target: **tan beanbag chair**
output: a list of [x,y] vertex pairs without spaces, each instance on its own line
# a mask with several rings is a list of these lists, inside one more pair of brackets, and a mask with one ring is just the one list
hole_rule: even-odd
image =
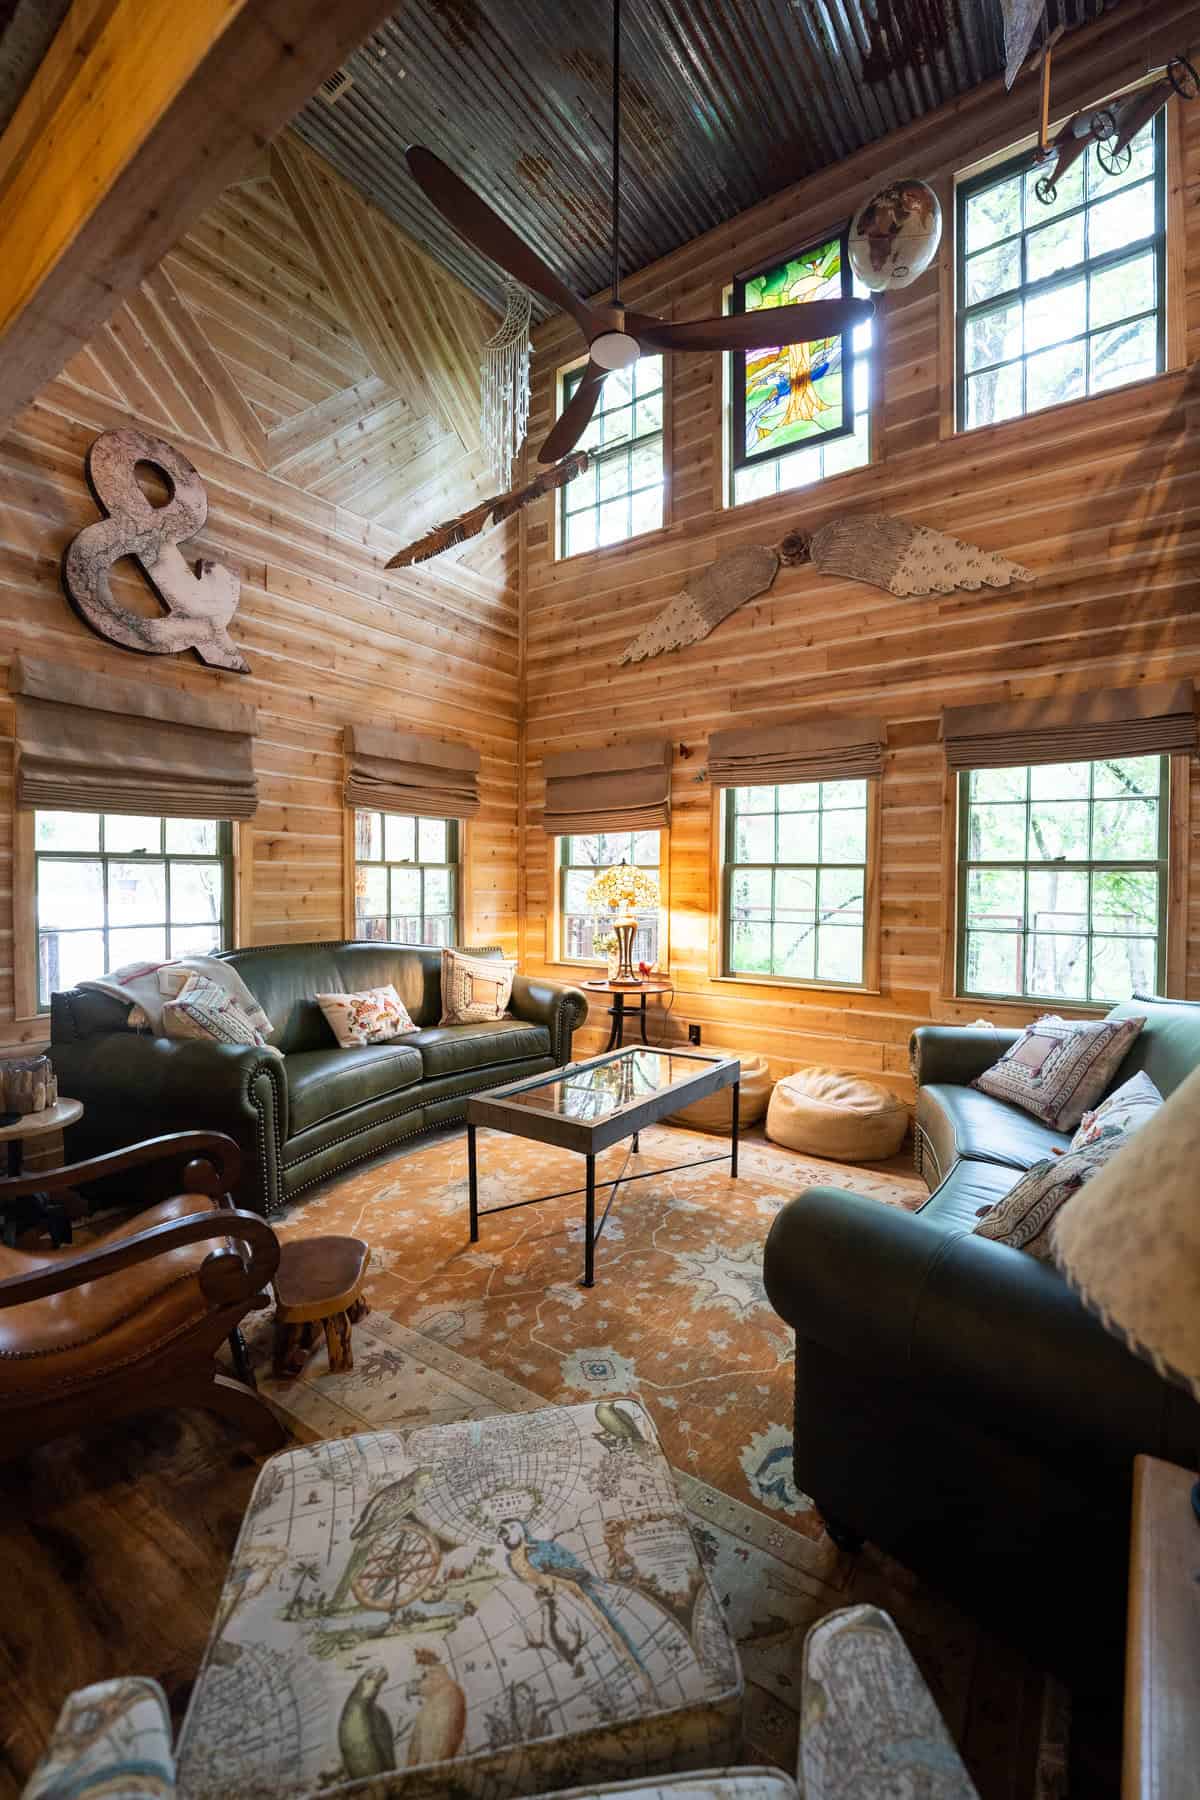
[[[757,1122],[766,1111],[772,1088],[772,1083],[766,1059],[759,1055],[728,1052],[739,1055],[741,1066],[739,1105],[739,1131]],[[666,1123],[703,1131],[728,1135],[732,1127],[732,1087],[694,1102],[666,1119]]]
[[883,1160],[899,1151],[908,1125],[908,1111],[902,1102],[888,1090],[861,1077],[824,1068],[809,1068],[780,1080],[771,1096],[766,1125],[767,1137],[784,1146],[837,1161],[860,1162]]

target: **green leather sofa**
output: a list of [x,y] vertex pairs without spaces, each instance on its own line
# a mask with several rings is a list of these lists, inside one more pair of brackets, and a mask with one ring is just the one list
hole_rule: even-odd
[[[918,1165],[933,1193],[914,1214],[832,1187],[810,1188],[783,1206],[764,1249],[764,1277],[770,1301],[796,1333],[794,1476],[845,1548],[870,1539],[1078,1683],[1087,1671],[1120,1674],[1133,1457],[1144,1451],[1195,1467],[1200,1445],[1200,1406],[1125,1349],[1083,1306],[1053,1266],[974,1234],[980,1208],[1002,1197],[1028,1167],[1068,1141],[1019,1110],[968,1086],[1019,1035],[1013,1032],[928,1026],[913,1034]],[[1148,1021],[1111,1085],[1113,1089],[1142,1068],[1166,1096],[1200,1060],[1200,1005],[1137,995],[1109,1016],[1144,1014]]]
[[[441,1028],[440,951],[391,943],[336,942],[272,946],[224,953],[275,1025],[271,1041],[282,1057],[256,1048],[151,1036],[128,1029],[126,1005],[99,993],[74,988],[51,996],[51,1054],[61,1091],[84,1102],[84,1117],[71,1133],[71,1155],[85,1156],[180,1128],[213,1128],[232,1135],[244,1153],[238,1204],[267,1216],[317,1181],[412,1136],[463,1117],[468,1095],[568,1063],[573,1034],[587,1016],[587,998],[577,987],[516,975],[507,1019]],[[319,992],[358,991],[392,983],[419,1029],[392,1043],[340,1049],[313,996]],[[472,954],[499,955],[491,946]]]

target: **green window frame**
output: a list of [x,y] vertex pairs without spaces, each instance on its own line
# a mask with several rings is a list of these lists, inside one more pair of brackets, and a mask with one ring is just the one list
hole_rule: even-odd
[[[1164,755],[963,771],[958,776],[957,920],[956,947],[957,992],[964,997],[1084,1005],[1118,1003],[1135,991],[1158,992],[1167,967],[1170,758]],[[999,979],[1006,968],[1021,980]]]
[[361,939],[436,946],[453,946],[460,939],[460,821],[448,818],[425,818],[356,808],[354,822],[355,844],[355,933]]
[[965,432],[1162,373],[1166,358],[1166,230],[1165,115],[1161,109],[1132,142],[1130,167],[1115,176],[1104,172],[1094,147],[1084,152],[1060,181],[1052,205],[1042,205],[1035,190],[1053,164],[1032,164],[1028,151],[956,188],[957,426]]
[[[607,915],[590,913],[582,904],[582,888],[605,868],[617,865],[623,860],[654,873],[661,883],[662,838],[660,830],[604,832],[556,838],[556,856],[558,879],[559,962],[603,963],[606,957],[591,950],[591,938],[609,923]],[[653,966],[661,954],[661,913],[657,910],[637,913],[638,925],[633,954],[635,963],[642,959]],[[581,847],[591,844],[590,852]]]
[[[589,468],[558,492],[558,553],[561,560],[639,536],[663,527],[665,496],[664,405],[664,363],[662,355],[641,356],[631,369],[611,372],[605,380],[595,412],[575,448],[588,451]],[[561,381],[561,399],[564,410],[577,389],[584,371],[582,367],[565,372]]]
[[[34,892],[38,1007],[47,1009],[52,993],[131,962],[165,960],[227,948],[233,912],[233,836],[230,822],[38,809],[34,815]],[[216,901],[217,918],[202,916]],[[160,898],[153,872],[161,868]]]
[[863,987],[867,975],[871,793],[868,778],[843,781],[819,781],[727,789],[723,796],[721,970],[723,976],[820,987]]

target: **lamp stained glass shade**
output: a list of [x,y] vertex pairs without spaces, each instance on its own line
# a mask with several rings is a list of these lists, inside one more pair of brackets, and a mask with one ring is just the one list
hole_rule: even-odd
[[[849,330],[832,338],[732,353],[733,464],[736,468],[758,465],[807,443],[822,442],[851,434],[854,429],[852,373],[853,333]],[[850,299],[853,293],[847,229],[755,274],[738,278],[733,285],[732,312],[827,299]]]

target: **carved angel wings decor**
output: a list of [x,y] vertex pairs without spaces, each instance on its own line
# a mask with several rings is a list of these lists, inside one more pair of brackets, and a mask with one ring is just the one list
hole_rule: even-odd
[[732,551],[692,579],[623,651],[620,664],[640,661],[701,640],[736,609],[770,589],[780,567],[810,563],[818,573],[867,582],[901,598],[1034,582],[1032,570],[939,531],[882,514],[856,514],[838,517],[813,532],[793,531],[773,547],[750,545]]

